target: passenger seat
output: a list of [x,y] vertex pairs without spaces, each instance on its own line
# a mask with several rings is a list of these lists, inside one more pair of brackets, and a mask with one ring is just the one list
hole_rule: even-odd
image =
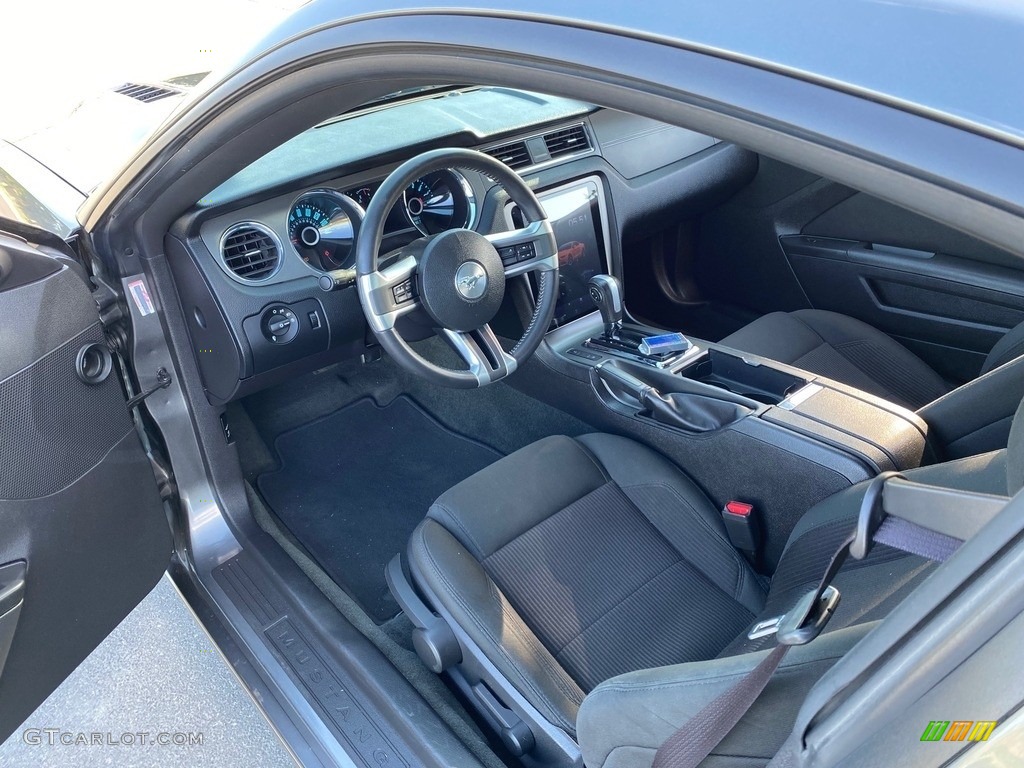
[[[952,387],[936,372],[906,348],[878,329],[851,317],[823,310],[807,309],[788,313],[778,312],[765,315],[722,340],[722,345],[780,362],[838,381],[914,410],[918,409],[947,393]],[[989,352],[979,376],[1024,354],[1024,323],[1010,330]]]

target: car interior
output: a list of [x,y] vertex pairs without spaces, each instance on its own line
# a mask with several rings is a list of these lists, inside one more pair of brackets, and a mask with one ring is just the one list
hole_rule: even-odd
[[[1005,496],[1005,454],[1012,417],[1024,393],[1017,356],[1024,350],[1024,280],[1014,257],[865,194],[692,131],[557,98],[490,87],[432,91],[322,125],[293,139],[220,186],[179,222],[166,245],[209,400],[223,405],[251,504],[260,524],[323,582],[332,582],[380,640],[410,652],[443,678],[443,696],[503,754],[535,764],[572,764],[582,743],[587,766],[641,764],[670,732],[641,715],[656,709],[691,711],[707,696],[655,687],[680,664],[700,661],[726,675],[743,654],[767,647],[771,634],[751,638],[749,628],[780,613],[821,574],[822,558],[852,526],[867,479],[894,470],[930,484]],[[542,344],[509,380],[474,389],[440,388],[382,351],[363,321],[356,292],[323,277],[354,265],[356,238],[368,236],[361,215],[395,164],[429,149],[455,146],[481,150],[530,180],[557,240],[558,298]],[[718,753],[770,757],[788,731],[804,689],[930,572],[929,561],[884,547],[842,572],[835,584],[845,593],[825,647],[789,657],[787,681],[758,704],[761,720],[731,732]],[[467,227],[488,236],[526,226],[521,200],[469,163],[430,171],[406,185],[382,224],[379,254],[393,253],[421,237]],[[512,278],[491,326],[507,352],[528,327],[540,289],[536,272]],[[430,319],[404,318],[403,333],[442,368],[467,365],[432,329]],[[730,534],[722,513],[732,501],[751,506],[757,523]],[[424,290],[414,279],[392,290],[396,306]],[[640,350],[643,338],[682,333],[666,349]],[[503,267],[525,260],[520,248],[498,248]]]
[[[219,477],[217,493],[242,499],[262,537],[265,563],[286,563],[302,582],[289,597],[317,593],[388,670],[375,673],[378,685],[415,692],[473,760],[488,765],[624,767],[647,765],[676,728],[751,668],[774,641],[775,623],[817,580],[854,524],[873,479],[896,472],[913,483],[1003,498],[1022,486],[1010,433],[1024,389],[1024,275],[1018,257],[886,201],[714,137],[592,104],[501,87],[447,86],[403,92],[323,122],[285,142],[214,189],[177,220],[164,243],[183,324],[175,343],[189,349],[235,468]],[[717,746],[707,766],[763,766],[782,747],[810,687],[935,570],[930,559],[880,544],[832,580],[843,597],[820,639],[794,649],[747,716]],[[346,654],[350,635],[308,632],[274,606],[284,602],[240,556],[214,565],[215,580],[290,664],[296,637]],[[323,689],[306,685],[311,704],[364,757],[403,740],[364,709],[332,706]],[[372,689],[370,680],[338,676],[342,689]]]

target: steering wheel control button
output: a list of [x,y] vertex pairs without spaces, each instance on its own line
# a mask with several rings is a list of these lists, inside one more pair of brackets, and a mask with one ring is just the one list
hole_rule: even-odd
[[493,319],[503,301],[505,285],[505,267],[495,247],[481,234],[467,229],[454,229],[435,236],[424,246],[416,279],[419,298],[425,310],[438,327],[467,332],[479,328]]
[[518,262],[518,258],[516,246],[508,246],[499,249],[498,254],[504,266],[508,267]]
[[480,263],[472,260],[463,263],[456,271],[455,278],[455,287],[466,300],[476,301],[484,295],[487,285],[487,275]]
[[293,340],[299,331],[298,319],[291,309],[281,306],[274,306],[264,311],[261,320],[261,329],[265,338],[273,344],[284,344]]
[[531,242],[516,246],[515,250],[516,254],[516,261],[518,262],[527,261],[536,257],[536,253],[533,242]]
[[396,304],[403,304],[416,298],[416,293],[415,282],[410,278],[392,288],[392,295]]

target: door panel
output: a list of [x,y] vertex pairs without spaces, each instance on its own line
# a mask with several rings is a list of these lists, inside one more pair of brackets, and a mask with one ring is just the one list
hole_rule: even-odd
[[0,741],[10,734],[154,586],[169,562],[172,541],[155,480],[128,411],[118,374],[106,351],[106,339],[87,285],[70,266],[35,250],[22,241],[0,234],[0,303],[6,323],[0,341],[0,566],[0,647],[7,636],[10,648],[0,671]]
[[803,234],[867,241],[935,253],[954,255],[971,262],[1021,269],[1021,262],[1017,257],[951,228],[866,194],[856,192],[813,219],[807,220],[800,229]]
[[988,351],[1009,328],[1024,320],[1024,262],[1012,254],[878,199],[763,157],[754,180],[733,199],[702,220],[697,272],[698,284],[714,301],[761,313],[811,307],[851,315],[894,336],[952,382],[960,382],[976,376]]
[[780,244],[812,305],[856,317],[899,339],[947,378],[960,382],[977,376],[988,350],[1011,328],[1024,320],[1024,273],[962,258],[873,243],[798,235],[780,237]]

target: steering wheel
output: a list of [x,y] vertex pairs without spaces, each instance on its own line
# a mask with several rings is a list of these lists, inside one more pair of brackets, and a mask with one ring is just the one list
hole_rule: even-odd
[[[537,349],[552,319],[557,298],[558,272],[557,246],[552,226],[536,196],[515,172],[489,155],[465,149],[439,149],[410,159],[392,172],[371,199],[356,242],[356,284],[362,307],[370,328],[383,348],[401,366],[438,384],[459,388],[487,386],[509,375]],[[379,258],[387,215],[409,185],[425,174],[453,167],[477,171],[500,183],[522,212],[527,225],[513,231],[484,235],[467,228],[453,229],[421,239]],[[489,325],[502,303],[507,279],[536,270],[538,295],[532,317],[519,341],[506,353]],[[466,363],[469,370],[453,370],[436,365],[414,351],[397,329],[398,319],[415,312],[424,312],[437,334],[444,338]]]

